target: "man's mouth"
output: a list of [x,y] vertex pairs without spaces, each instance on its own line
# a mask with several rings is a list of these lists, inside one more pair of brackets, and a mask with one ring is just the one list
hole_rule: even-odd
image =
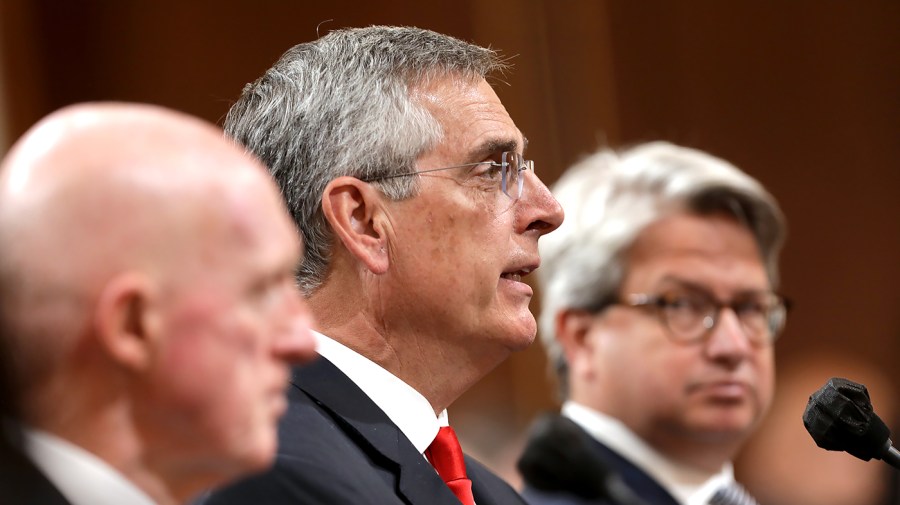
[[509,272],[505,272],[501,274],[501,278],[507,279],[516,282],[521,282],[522,278],[526,276],[534,270],[534,268],[527,267],[522,269],[514,271]]

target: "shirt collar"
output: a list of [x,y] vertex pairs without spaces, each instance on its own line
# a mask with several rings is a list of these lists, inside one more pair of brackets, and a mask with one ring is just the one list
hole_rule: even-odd
[[412,387],[371,360],[329,337],[317,332],[313,332],[317,342],[317,350],[319,354],[330,361],[363,391],[394,423],[420,453],[424,453],[436,436],[440,427],[449,425],[446,409],[436,416],[431,405],[425,397]]
[[698,470],[669,459],[651,447],[619,420],[605,414],[568,400],[562,407],[562,414],[580,426],[594,438],[625,457],[652,477],[680,503],[684,505],[705,505],[714,493],[720,486],[734,481],[733,468],[731,463],[727,463],[717,472],[711,473]]
[[25,450],[34,463],[57,488],[63,496],[74,505],[154,505],[155,503],[150,497],[107,463],[91,453],[59,437],[43,431],[24,427]]

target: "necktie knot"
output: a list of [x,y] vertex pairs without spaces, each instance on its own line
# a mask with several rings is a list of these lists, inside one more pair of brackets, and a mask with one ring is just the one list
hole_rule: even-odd
[[453,429],[448,426],[440,428],[437,436],[425,452],[425,456],[451,490],[464,505],[474,505],[474,499],[471,488],[472,484],[467,477],[463,452]]
[[743,486],[736,482],[731,483],[731,484],[718,489],[709,502],[710,505],[759,505],[757,501],[749,494]]

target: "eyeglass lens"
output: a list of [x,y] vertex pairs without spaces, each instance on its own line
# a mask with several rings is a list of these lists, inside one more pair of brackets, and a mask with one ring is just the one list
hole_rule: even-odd
[[698,338],[713,328],[719,319],[723,308],[727,307],[734,311],[748,337],[759,343],[773,340],[783,328],[785,317],[785,307],[778,296],[770,293],[762,293],[740,298],[726,304],[721,303],[706,295],[695,293],[668,293],[659,298],[658,306],[665,321],[675,336],[688,340]]
[[[530,167],[529,162],[525,161],[522,155],[516,152],[504,152],[502,155],[502,168],[501,189],[506,195],[517,199],[522,197],[524,178],[520,176],[520,172],[525,169]],[[516,188],[515,196],[511,195],[508,189],[514,185]]]

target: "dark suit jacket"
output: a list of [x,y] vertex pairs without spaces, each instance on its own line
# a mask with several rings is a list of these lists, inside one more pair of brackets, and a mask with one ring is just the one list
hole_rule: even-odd
[[7,505],[71,505],[38,468],[16,448],[0,442],[3,446],[0,450],[0,503]]
[[[544,419],[540,430],[535,430],[528,442],[519,466],[524,478],[523,496],[530,505],[623,505],[627,503],[642,503],[648,505],[678,505],[677,501],[650,476],[623,456],[599,442],[570,420],[555,415]],[[626,486],[617,494],[623,498],[617,501],[609,497],[606,489],[598,489],[598,482],[605,482],[607,486]]]
[[[415,447],[377,406],[345,375],[326,359],[320,357],[315,363],[295,369],[288,395],[289,407],[279,426],[279,453],[272,470],[212,493],[204,501],[204,505],[276,505],[280,504],[353,505],[459,505],[459,501]],[[473,484],[473,492],[477,505],[524,505],[524,501],[510,486],[477,462],[466,456],[467,473]]]

